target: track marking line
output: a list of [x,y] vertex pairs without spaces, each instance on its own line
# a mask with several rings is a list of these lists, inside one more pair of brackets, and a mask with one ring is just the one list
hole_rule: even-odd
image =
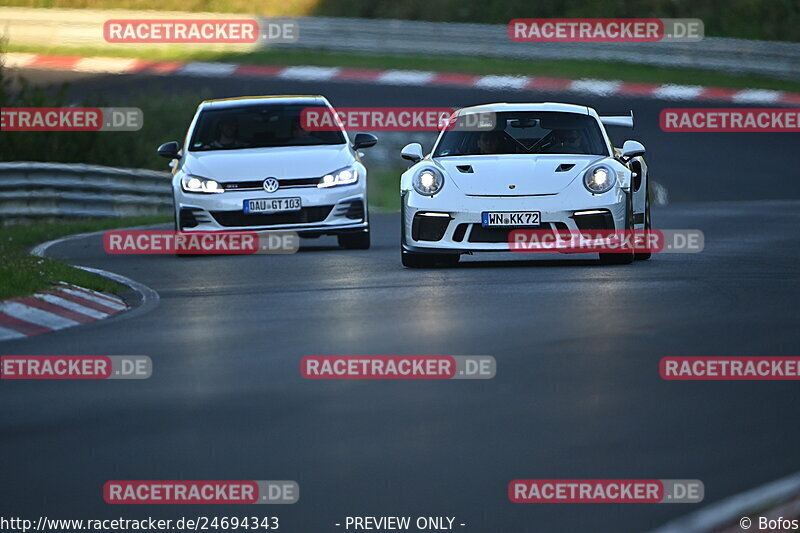
[[23,336],[35,335],[52,331],[52,329],[40,326],[14,317],[0,311],[0,324],[4,327],[17,332]]
[[39,57],[35,54],[21,53],[7,53],[4,58],[4,68],[23,68],[28,66],[34,62]]
[[740,91],[732,97],[732,101],[739,103],[774,103],[779,101],[783,93],[778,91],[755,89],[749,89]]
[[308,81],[325,81],[333,79],[341,69],[334,67],[297,66],[283,69],[278,75],[279,78],[286,79]]
[[137,65],[137,59],[122,59],[97,57],[97,58],[90,57],[82,59],[73,67],[75,71],[81,72],[100,73],[106,73],[115,74],[129,72]]
[[237,64],[202,62],[191,62],[176,70],[176,74],[195,76],[222,77],[227,77],[234,73],[238,66]]
[[78,295],[75,295],[72,291],[62,290],[55,291],[51,290],[47,290],[42,293],[53,295],[70,300],[80,305],[92,308],[108,315],[115,314],[120,311],[120,309],[116,309]]
[[488,75],[482,77],[475,83],[475,87],[490,89],[507,89],[520,90],[525,88],[528,86],[530,79],[526,76],[508,76]]
[[612,81],[592,79],[582,79],[580,80],[574,81],[569,85],[569,90],[579,92],[594,94],[602,96],[610,96],[616,94],[623,83],[619,81]]
[[0,311],[9,316],[35,325],[53,330],[61,329],[77,325],[79,322],[45,311],[16,302],[12,301],[5,301],[0,306]]
[[396,70],[388,70],[379,75],[375,80],[377,83],[393,85],[423,85],[427,84],[435,78],[436,73],[428,71]]
[[[69,288],[59,288],[58,292],[67,294],[83,300],[87,300],[106,308],[110,308],[112,311],[117,310],[124,310],[127,306],[123,303],[118,302],[97,296],[87,292]],[[68,299],[72,299],[58,293],[57,295]]]
[[105,294],[100,292],[70,284],[62,282],[59,282],[59,286],[70,288],[79,292],[94,296],[101,299],[101,300],[106,301],[127,307],[123,299],[117,296],[109,294]]
[[26,335],[17,331],[0,326],[0,340],[7,340],[21,338],[25,338]]
[[38,299],[42,301],[75,313],[78,314],[84,315],[90,319],[89,322],[100,319],[106,318],[109,314],[77,303],[53,294],[38,294],[30,299]]
[[[33,297],[14,298],[10,300],[32,307],[55,314],[62,317],[78,322],[82,324],[92,322],[100,318],[105,318],[105,314],[96,317],[89,314],[89,309],[81,307],[81,310],[72,309],[63,304],[68,301],[49,295],[38,294]],[[49,300],[44,297],[53,298]],[[92,312],[97,313],[97,311],[91,310]]]
[[705,91],[705,87],[699,86],[673,85],[664,85],[654,90],[653,94],[656,98],[671,100],[687,100],[696,99]]

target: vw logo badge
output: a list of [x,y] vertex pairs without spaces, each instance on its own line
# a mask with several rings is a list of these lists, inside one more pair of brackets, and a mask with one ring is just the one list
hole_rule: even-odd
[[263,186],[264,190],[269,193],[277,191],[279,187],[279,181],[275,178],[270,178],[264,179]]

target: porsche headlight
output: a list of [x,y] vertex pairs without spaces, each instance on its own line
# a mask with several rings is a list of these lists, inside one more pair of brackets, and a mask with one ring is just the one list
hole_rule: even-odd
[[355,183],[358,181],[358,172],[352,167],[346,167],[325,175],[316,186],[319,188],[324,188],[342,185],[347,185]]
[[181,184],[183,191],[193,193],[223,193],[224,189],[220,183],[214,180],[188,174],[181,179]]
[[416,172],[412,180],[412,186],[419,194],[427,196],[432,196],[438,193],[441,189],[444,183],[444,176],[442,172],[435,168],[431,167],[425,167]]
[[610,190],[616,182],[617,178],[616,171],[607,165],[601,164],[589,168],[584,175],[584,185],[589,192],[596,194],[604,193]]

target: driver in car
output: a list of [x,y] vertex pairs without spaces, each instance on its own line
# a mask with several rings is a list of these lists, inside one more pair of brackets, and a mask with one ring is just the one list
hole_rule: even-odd
[[233,117],[223,117],[217,125],[216,139],[210,145],[215,148],[235,148],[240,147],[243,145],[238,139],[238,125],[236,119]]
[[308,130],[303,127],[303,123],[301,117],[297,117],[294,121],[292,127],[292,139],[295,140],[304,139],[312,137],[312,131]]
[[503,131],[490,131],[481,133],[477,141],[478,153],[483,155],[496,154],[500,152],[503,142]]
[[546,151],[553,153],[576,154],[584,153],[581,141],[580,132],[574,129],[553,130],[553,140],[548,147]]

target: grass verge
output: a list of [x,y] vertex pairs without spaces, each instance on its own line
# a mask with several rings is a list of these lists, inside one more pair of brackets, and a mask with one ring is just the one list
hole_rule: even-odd
[[400,200],[400,177],[405,169],[387,170],[380,169],[370,170],[367,162],[368,173],[368,194],[370,207],[388,211],[395,211],[399,210]]
[[65,220],[56,222],[23,224],[0,227],[0,255],[3,259],[0,265],[0,299],[30,295],[48,288],[61,281],[104,292],[117,293],[126,290],[124,286],[53,259],[36,257],[29,254],[30,248],[40,243],[59,238],[67,235],[109,229],[166,222],[171,218],[167,216],[150,216],[129,218],[109,219]]
[[216,61],[246,64],[335,66],[362,68],[429,70],[484,75],[525,75],[573,79],[590,78],[645,83],[697,85],[731,88],[756,88],[800,92],[800,82],[751,75],[736,75],[697,69],[668,68],[619,62],[609,62],[570,60],[523,60],[470,57],[393,56],[332,53],[316,50],[265,50],[246,53],[200,50],[181,47],[148,48],[98,47],[44,47],[8,44],[7,51],[56,55],[101,56],[183,61]]

